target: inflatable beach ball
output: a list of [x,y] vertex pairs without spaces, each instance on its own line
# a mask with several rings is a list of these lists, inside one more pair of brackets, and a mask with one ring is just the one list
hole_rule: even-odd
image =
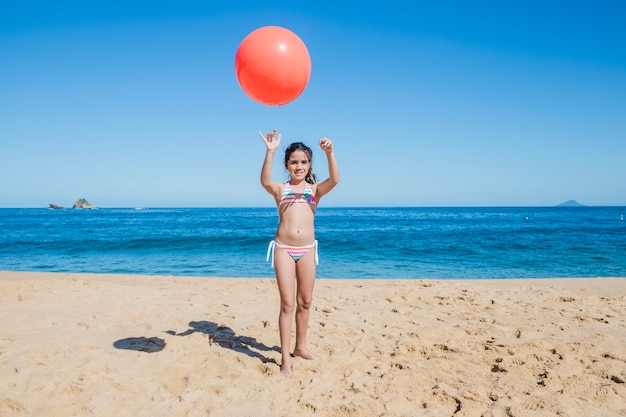
[[235,73],[240,86],[247,95],[254,100],[265,105],[278,106],[289,103],[299,97],[306,87],[310,78],[311,70],[311,61],[308,49],[302,40],[293,32],[285,28],[277,26],[266,26],[255,30],[246,36],[239,46],[235,58]]

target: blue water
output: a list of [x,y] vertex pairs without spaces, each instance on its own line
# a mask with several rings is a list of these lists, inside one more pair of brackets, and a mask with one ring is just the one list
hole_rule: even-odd
[[[316,217],[316,233],[319,241],[320,261],[317,276],[328,278],[533,278],[556,277],[626,277],[626,207],[598,207],[508,208],[319,208]],[[102,273],[124,273],[158,275],[240,277],[273,277],[273,271],[265,259],[268,242],[273,238],[277,224],[277,210],[268,208],[152,209],[145,210],[125,209],[100,209],[96,210],[0,209],[0,270]]]

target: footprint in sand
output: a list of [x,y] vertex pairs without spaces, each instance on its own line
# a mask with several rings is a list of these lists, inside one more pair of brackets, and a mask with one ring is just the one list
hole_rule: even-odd
[[21,414],[25,412],[25,407],[20,402],[10,399],[5,399],[0,401],[0,415],[17,415]]

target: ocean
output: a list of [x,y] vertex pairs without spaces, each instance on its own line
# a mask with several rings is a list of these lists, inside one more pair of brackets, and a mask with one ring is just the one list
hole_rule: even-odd
[[[319,278],[412,279],[485,279],[571,277],[626,277],[626,207],[554,207],[420,208],[320,208],[316,216],[316,236],[319,242],[320,263],[317,272]],[[273,208],[170,208],[128,209],[103,208],[92,210],[60,209],[0,209],[0,270],[222,277],[275,277],[270,264],[265,261],[267,246],[276,231],[277,211]]]

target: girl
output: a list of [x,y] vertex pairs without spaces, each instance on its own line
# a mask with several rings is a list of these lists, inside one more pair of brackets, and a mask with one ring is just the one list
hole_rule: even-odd
[[314,217],[318,201],[339,183],[339,173],[331,139],[321,138],[318,145],[326,154],[328,162],[329,178],[318,184],[312,169],[312,149],[301,143],[293,143],[285,151],[284,165],[290,177],[289,181],[283,184],[272,180],[272,164],[282,136],[274,130],[265,136],[258,132],[267,149],[261,173],[261,184],[274,198],[278,207],[279,223],[275,238],[270,244],[268,251],[268,259],[271,251],[280,297],[279,327],[282,359],[281,373],[290,378],[292,377],[290,345],[294,307],[295,301],[296,339],[294,355],[315,360],[320,359],[307,349],[306,337],[317,263],[317,244],[314,231]]

